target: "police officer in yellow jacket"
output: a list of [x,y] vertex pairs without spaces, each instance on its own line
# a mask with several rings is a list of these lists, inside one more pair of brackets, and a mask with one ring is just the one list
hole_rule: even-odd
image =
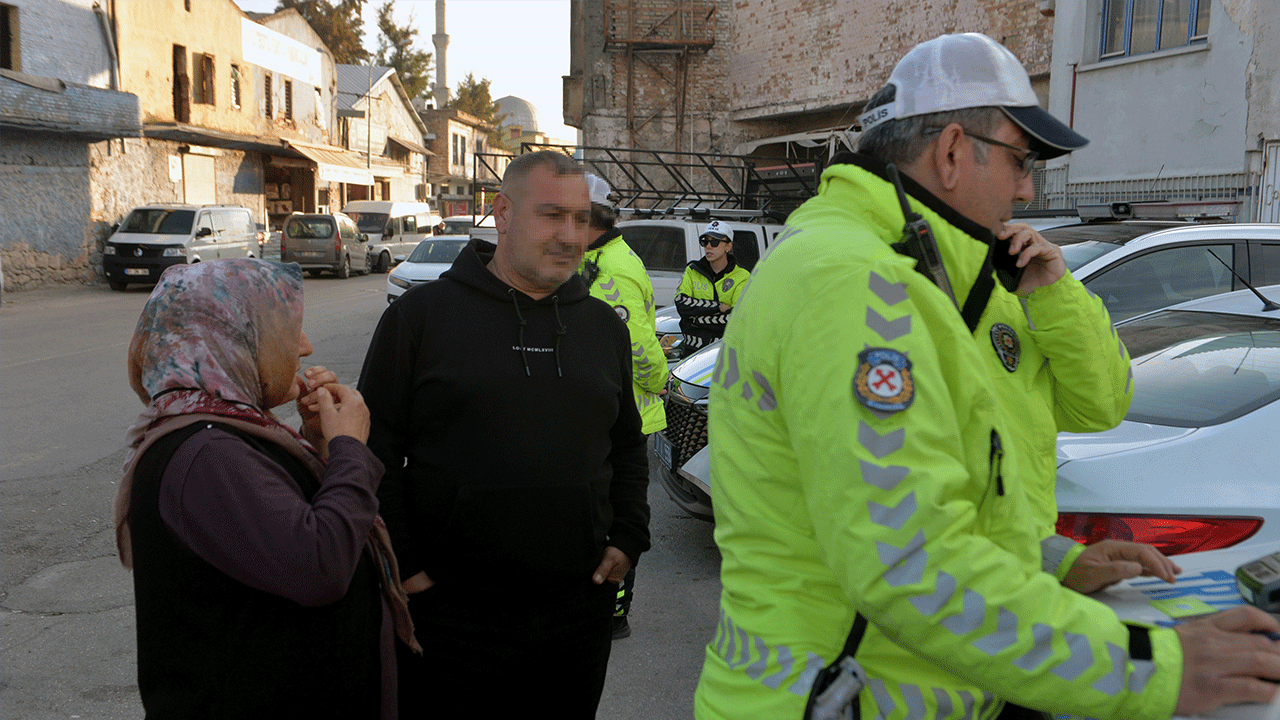
[[732,229],[726,222],[718,220],[709,223],[698,238],[705,257],[688,263],[673,300],[681,319],[680,323],[683,334],[682,354],[688,355],[722,336],[732,309],[746,287],[750,271],[738,265],[732,254]]
[[[1042,346],[1037,332],[1093,332],[1102,312],[1066,270],[1059,250],[1025,226],[1005,227],[1014,199],[1028,201],[1034,193],[1028,172],[1036,157],[1057,157],[1087,142],[1039,108],[1025,71],[1012,53],[984,35],[940,36],[914,49],[896,66],[887,88],[869,102],[862,126],[877,155],[839,156],[823,174],[818,195],[795,212],[737,309],[713,380],[709,407],[712,487],[722,565],[721,623],[707,651],[694,709],[700,719],[747,717],[796,718],[831,696],[810,693],[836,660],[863,688],[854,700],[864,718],[1015,718],[1026,708],[1100,718],[1165,718],[1234,702],[1268,700],[1276,688],[1258,677],[1280,677],[1280,651],[1252,631],[1280,625],[1252,607],[1167,629],[1124,624],[1105,606],[1081,594],[1140,572],[1172,581],[1177,566],[1145,545],[1109,542],[1066,552],[1045,537],[1044,510],[1034,511],[1036,444],[1019,436],[1055,432],[1040,415],[1043,391],[1030,373],[1021,405],[1007,376],[1054,359],[1056,336]],[[1083,363],[1056,379],[1110,394],[1103,410],[1071,397],[1053,398],[1052,422],[1064,427],[1106,424],[1130,391],[1111,366],[1089,379]],[[903,238],[904,216],[890,169],[879,156],[896,162],[911,215],[921,214],[933,231],[943,266],[935,268]],[[852,659],[842,658],[842,648],[859,620],[867,623]],[[998,243],[1021,270],[993,272]],[[1123,347],[1107,328],[1107,352],[1122,356]],[[996,281],[1007,277],[1015,295]]]
[[[585,253],[581,270],[591,295],[609,304],[626,324],[631,338],[633,391],[642,422],[642,431],[647,435],[666,428],[665,408],[660,394],[664,389],[668,378],[667,361],[656,336],[654,295],[651,282],[641,260],[628,246],[617,228],[611,189],[604,179],[591,173],[585,173],[592,208],[589,227],[597,236]],[[629,613],[634,594],[635,570],[632,566],[621,584],[614,618],[613,637],[620,640],[630,635]]]

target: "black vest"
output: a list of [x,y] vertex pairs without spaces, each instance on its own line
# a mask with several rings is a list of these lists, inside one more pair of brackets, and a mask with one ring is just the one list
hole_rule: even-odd
[[[304,607],[288,599],[240,584],[197,556],[167,530],[159,513],[159,490],[164,470],[179,445],[210,424],[202,422],[167,435],[146,451],[136,466],[129,518],[133,550],[137,624],[139,688],[147,719],[172,718],[377,718],[380,713],[380,628],[382,620],[381,593],[372,561],[364,553],[345,597],[325,607]],[[277,446],[215,422],[212,426],[235,435],[282,466],[299,485],[309,502],[320,484],[300,461]]]

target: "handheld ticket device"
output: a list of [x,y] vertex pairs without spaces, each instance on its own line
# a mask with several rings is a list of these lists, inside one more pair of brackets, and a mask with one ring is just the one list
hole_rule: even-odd
[[1280,611],[1280,551],[1241,565],[1236,570],[1235,574],[1238,590],[1245,601],[1265,611],[1275,613]]

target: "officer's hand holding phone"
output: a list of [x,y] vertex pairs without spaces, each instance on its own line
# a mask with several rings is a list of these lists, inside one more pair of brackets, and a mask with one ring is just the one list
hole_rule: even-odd
[[1006,224],[996,235],[997,241],[994,248],[993,259],[998,278],[1005,287],[1021,296],[1028,296],[1035,289],[1053,284],[1066,273],[1066,265],[1060,247],[1046,239],[1025,223]]

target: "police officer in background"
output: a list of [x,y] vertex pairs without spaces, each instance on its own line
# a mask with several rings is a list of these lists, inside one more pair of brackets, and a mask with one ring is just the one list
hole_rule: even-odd
[[[591,203],[590,230],[595,237],[584,255],[581,272],[591,295],[608,303],[627,326],[631,341],[632,363],[632,385],[644,435],[652,434],[666,428],[665,411],[661,396],[668,378],[666,359],[656,336],[654,295],[651,282],[641,260],[624,241],[621,231],[615,227],[616,217],[609,185],[604,179],[591,173],[585,173]],[[629,612],[634,594],[635,570],[634,565],[620,584],[613,626],[613,640],[630,636]]]
[[[824,173],[819,193],[791,215],[783,239],[761,263],[726,335],[709,402],[712,488],[722,566],[721,623],[708,648],[694,706],[700,720],[745,717],[799,718],[816,708],[842,707],[834,689],[847,679],[861,717],[1021,718],[1039,711],[1100,718],[1157,719],[1273,697],[1277,688],[1261,678],[1280,678],[1280,649],[1252,631],[1280,629],[1274,618],[1247,606],[1168,629],[1125,624],[1103,605],[1081,593],[1138,573],[1173,582],[1176,566],[1145,545],[1100,544],[1066,553],[1046,538],[1031,496],[1035,446],[1020,434],[1052,432],[1028,420],[1042,402],[1028,376],[1023,407],[999,375],[1050,362],[1031,362],[1017,337],[1061,334],[1061,304],[1096,303],[1065,270],[1060,251],[1024,226],[1005,227],[1015,201],[1032,200],[1031,165],[1084,146],[1086,140],[1040,109],[1026,72],[1013,54],[986,36],[971,33],[938,37],[908,52],[862,116],[864,154],[837,156]],[[904,220],[926,219],[936,240],[904,243]],[[1104,371],[1098,392],[1126,395],[1126,379]],[[1015,259],[1023,274],[993,272],[998,252]],[[919,248],[935,241],[943,263],[932,269]],[[1126,352],[1107,328],[1108,353]],[[1063,412],[1060,423],[1083,423]]]
[[749,280],[749,271],[737,265],[732,254],[732,230],[726,222],[716,220],[708,224],[698,239],[704,250],[704,257],[688,263],[673,301],[681,318],[680,324],[684,337],[682,354],[687,355],[722,337],[731,311]]

